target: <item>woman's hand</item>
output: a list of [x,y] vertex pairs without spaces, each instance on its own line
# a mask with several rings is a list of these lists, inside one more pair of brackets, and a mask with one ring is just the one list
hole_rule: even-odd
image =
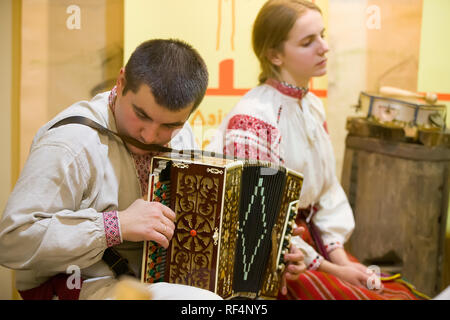
[[[364,288],[373,288],[378,290],[383,288],[379,275],[374,274],[368,267],[360,263],[351,261],[348,257],[343,248],[338,248],[329,253],[330,259],[334,265],[339,266],[339,267],[334,275],[353,284],[359,283],[363,285]],[[375,281],[377,285],[373,285],[369,286],[369,282],[371,283]],[[374,279],[373,277],[378,277],[378,279]]]
[[337,248],[329,253],[330,260],[334,263],[341,266],[348,266],[360,271],[364,273],[370,274],[370,272],[368,268],[364,265],[360,263],[351,261],[348,257],[344,249],[342,248]]
[[342,280],[361,288],[367,288],[367,284],[370,276],[369,274],[355,268],[351,266],[345,266],[339,265],[325,260],[324,259],[317,270],[331,274]]
[[342,280],[349,282],[349,283],[361,288],[367,288],[368,283],[370,275],[367,273],[361,271],[351,266],[338,266],[337,271],[335,275]]

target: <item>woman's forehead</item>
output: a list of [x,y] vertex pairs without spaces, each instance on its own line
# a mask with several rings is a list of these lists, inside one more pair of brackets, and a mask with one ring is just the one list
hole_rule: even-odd
[[309,36],[317,34],[322,32],[324,28],[324,24],[323,19],[321,13],[315,10],[309,9],[302,15],[298,18],[289,33],[289,38],[294,37],[298,40]]

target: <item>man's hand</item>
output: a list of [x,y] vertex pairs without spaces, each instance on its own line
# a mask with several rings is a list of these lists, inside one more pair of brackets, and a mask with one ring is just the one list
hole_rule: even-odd
[[142,199],[137,199],[126,210],[118,212],[123,241],[125,240],[138,242],[137,241],[151,240],[156,242],[165,248],[169,247],[169,242],[173,236],[175,227],[174,223],[176,215],[169,207],[165,206],[158,202],[149,202]]
[[[287,262],[286,268],[284,274],[283,272],[281,287],[281,293],[286,296],[287,293],[287,287],[286,280],[296,280],[302,272],[306,271],[306,266],[304,263],[304,256],[301,250],[292,244],[291,244],[290,248],[289,253],[285,254],[284,261]],[[293,230],[293,236],[301,236],[304,231],[304,227],[300,227]]]

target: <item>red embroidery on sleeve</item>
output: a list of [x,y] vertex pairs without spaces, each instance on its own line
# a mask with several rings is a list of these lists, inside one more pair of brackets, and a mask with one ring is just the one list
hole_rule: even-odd
[[234,132],[227,135],[228,141],[224,147],[223,152],[226,154],[248,159],[254,159],[258,160],[271,161],[275,160],[283,163],[283,161],[280,157],[280,153],[278,149],[281,140],[278,129],[273,125],[251,116],[239,114],[232,117],[228,123],[227,130],[241,130],[246,132],[244,133]]
[[117,216],[117,211],[111,211],[109,212],[104,212],[103,215],[105,232],[106,238],[107,246],[110,247],[120,244],[122,242],[120,233],[118,217]]
[[269,145],[274,142],[278,133],[278,129],[270,124],[254,117],[247,115],[234,115],[229,121],[227,129],[237,129],[251,132],[258,137],[266,140]]

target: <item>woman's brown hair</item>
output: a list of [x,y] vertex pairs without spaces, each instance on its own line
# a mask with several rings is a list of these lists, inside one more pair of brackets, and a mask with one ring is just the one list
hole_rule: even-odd
[[275,50],[281,52],[284,41],[286,41],[289,33],[298,18],[302,16],[308,9],[315,10],[322,13],[319,7],[315,4],[309,1],[301,0],[268,0],[260,10],[253,24],[252,41],[253,49],[260,63],[261,71],[258,79],[260,84],[265,82],[269,78],[278,78],[279,68],[272,64],[268,56],[269,50]]

